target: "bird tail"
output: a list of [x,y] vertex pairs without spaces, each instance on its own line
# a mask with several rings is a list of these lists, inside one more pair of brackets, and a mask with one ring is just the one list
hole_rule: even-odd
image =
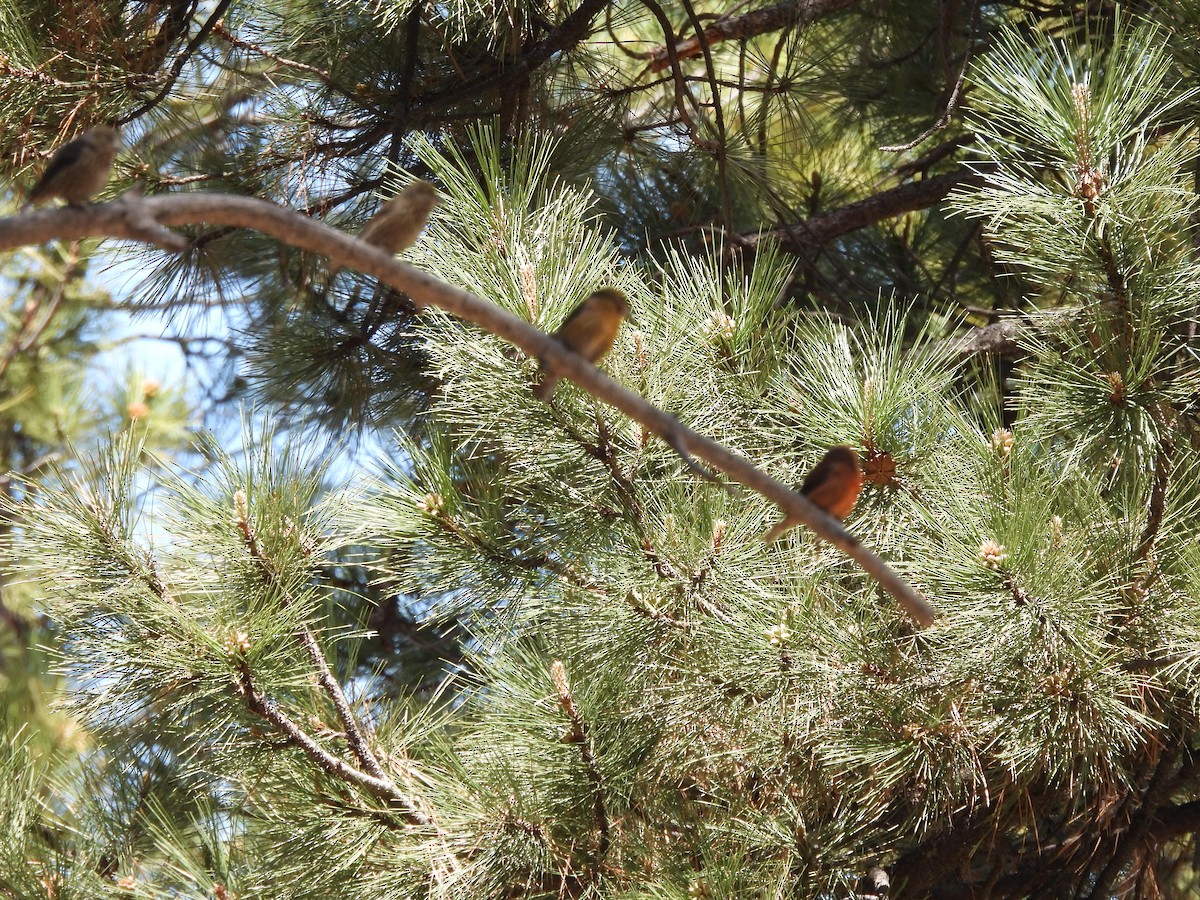
[[544,402],[548,402],[552,396],[560,377],[543,373],[540,380],[533,388],[533,393],[536,398]]
[[786,517],[779,522],[763,535],[763,541],[766,543],[771,543],[776,540],[787,531],[800,524],[799,520]]

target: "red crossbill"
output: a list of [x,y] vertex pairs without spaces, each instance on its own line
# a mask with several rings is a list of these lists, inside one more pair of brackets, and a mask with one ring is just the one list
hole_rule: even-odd
[[[622,321],[629,313],[629,306],[625,294],[616,288],[606,287],[595,291],[577,306],[552,336],[568,349],[594,364],[604,357],[612,347]],[[546,374],[543,364],[543,378],[534,388],[534,394],[539,400],[548,401],[552,394],[559,379],[557,375]]]
[[[829,449],[815,467],[807,474],[799,490],[811,502],[833,517],[843,521],[852,511],[862,486],[862,473],[857,455],[849,446],[839,445]],[[763,540],[771,542],[787,530],[800,524],[799,519],[786,518],[769,530]]]
[[58,148],[54,153],[37,183],[30,192],[25,208],[59,197],[72,206],[80,206],[90,201],[107,183],[112,165],[120,145],[120,134],[117,129],[107,126],[96,126]]

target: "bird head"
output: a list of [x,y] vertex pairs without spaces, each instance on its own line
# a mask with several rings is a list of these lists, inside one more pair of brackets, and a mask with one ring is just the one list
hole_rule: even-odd
[[100,125],[91,129],[89,133],[91,137],[101,149],[110,150],[115,152],[121,146],[121,133],[117,128],[106,125]]
[[628,319],[630,316],[630,308],[626,294],[622,291],[613,287],[603,287],[594,292],[594,296],[610,304],[624,318]]

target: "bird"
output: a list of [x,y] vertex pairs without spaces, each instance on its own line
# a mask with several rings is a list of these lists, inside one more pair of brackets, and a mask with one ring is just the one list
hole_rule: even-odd
[[89,202],[107,183],[113,163],[121,142],[119,130],[109,126],[96,126],[60,147],[54,152],[40,178],[30,192],[24,208],[28,208],[57,197],[63,199],[71,206],[81,206]]
[[[595,291],[577,305],[560,327],[551,336],[566,348],[594,364],[603,358],[612,347],[623,319],[629,315],[630,309],[626,295],[618,288],[604,287]],[[541,366],[542,378],[532,391],[538,399],[548,402],[561,376],[548,373],[544,360]]]
[[[805,477],[799,489],[806,498],[829,515],[843,522],[852,510],[862,487],[862,474],[858,456],[849,446],[837,445],[829,449],[818,463]],[[794,526],[800,524],[800,520],[788,517],[771,528],[764,536],[763,540],[769,543]]]
[[[428,182],[418,179],[409,184],[392,198],[384,203],[377,213],[359,232],[358,238],[393,256],[414,244],[425,226],[432,211],[441,202],[435,187]],[[330,270],[330,278],[340,270],[341,265]]]

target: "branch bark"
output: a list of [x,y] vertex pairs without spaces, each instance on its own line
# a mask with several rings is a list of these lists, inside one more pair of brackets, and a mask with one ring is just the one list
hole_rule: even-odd
[[[316,673],[318,682],[333,704],[344,731],[350,749],[368,775],[382,782],[386,780],[384,771],[372,752],[362,730],[352,712],[340,684],[334,676],[322,649],[312,631],[304,624],[299,624],[294,635],[306,653]],[[296,600],[284,584],[274,563],[263,551],[255,533],[247,501],[239,491],[247,505],[239,508],[238,524],[249,552],[267,582],[277,590],[282,605],[286,608],[296,607]]]
[[432,827],[434,823],[389,779],[375,777],[362,772],[326,751],[281,710],[277,704],[258,689],[248,668],[242,665],[238,687],[251,711],[267,720],[286,735],[300,750],[328,774],[346,782],[355,784],[377,797],[395,805],[407,823],[420,827]]
[[944,199],[954,188],[975,182],[979,176],[968,169],[962,168],[957,171],[900,185],[857,202],[810,217],[800,222],[760,233],[742,235],[739,244],[753,249],[764,239],[775,239],[784,251],[807,255],[813,250],[839,237],[861,228],[898,215],[930,207]]
[[791,0],[776,6],[753,11],[744,15],[731,18],[719,19],[700,35],[652,51],[650,71],[655,72],[661,71],[670,65],[670,54],[672,48],[678,59],[688,59],[700,55],[705,45],[709,46],[730,39],[744,40],[748,38],[783,29],[796,24],[807,24],[824,16],[856,4],[859,0]]
[[111,237],[165,245],[161,235],[145,226],[146,217],[162,226],[196,224],[253,228],[296,247],[327,256],[333,265],[353,268],[407,294],[421,310],[429,303],[479,326],[517,346],[529,356],[539,358],[593,396],[626,414],[668,443],[704,461],[779,506],[784,516],[795,518],[850,557],[894,597],[921,627],[931,624],[937,611],[879,556],[863,546],[858,539],[801,494],[754,466],[750,461],[686,427],[672,415],[656,407],[527,322],[463,290],[447,284],[356,238],[293,211],[259,199],[229,195],[196,193],[144,198],[127,195],[113,202],[80,208],[61,207],[0,219],[0,252],[59,238]]

